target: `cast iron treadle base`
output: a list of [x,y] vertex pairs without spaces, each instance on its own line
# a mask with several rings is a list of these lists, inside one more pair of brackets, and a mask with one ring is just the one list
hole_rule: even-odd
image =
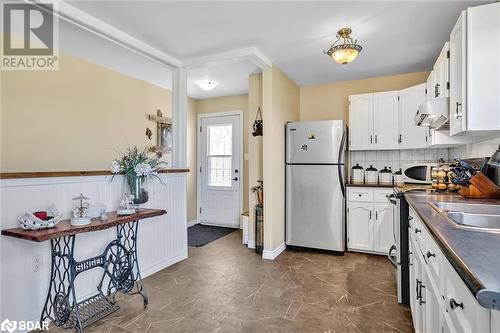
[[[105,296],[101,294],[96,295],[91,297],[78,303],[77,305],[82,327],[83,328],[90,325],[104,317],[116,311],[120,308],[117,304],[112,302]],[[77,326],[77,317],[75,311],[73,310],[70,315],[69,320],[62,326],[65,328],[71,328]]]

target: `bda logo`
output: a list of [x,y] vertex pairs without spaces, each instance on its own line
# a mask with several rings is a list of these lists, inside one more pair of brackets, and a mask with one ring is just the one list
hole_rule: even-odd
[[15,322],[10,321],[9,319],[5,319],[0,325],[0,331],[9,331],[7,332],[12,333],[16,330],[17,326],[17,323]]

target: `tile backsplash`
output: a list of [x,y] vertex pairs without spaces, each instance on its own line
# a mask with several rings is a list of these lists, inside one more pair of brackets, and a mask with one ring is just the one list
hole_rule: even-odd
[[392,150],[370,151],[354,151],[350,152],[350,167],[354,166],[357,163],[365,169],[371,165],[380,170],[387,166],[391,168],[393,172],[398,171],[402,162],[410,161],[427,162],[436,162],[441,158],[448,162],[450,156],[447,147],[442,149],[426,149],[404,150]]
[[500,137],[499,137],[485,139],[483,138],[476,138],[476,142],[462,146],[450,149],[449,155],[451,159],[459,157],[463,159],[468,158],[475,158],[488,157],[492,155],[497,148],[500,143]]

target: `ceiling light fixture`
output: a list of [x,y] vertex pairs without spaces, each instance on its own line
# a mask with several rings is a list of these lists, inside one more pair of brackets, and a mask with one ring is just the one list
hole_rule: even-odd
[[200,81],[196,81],[196,83],[200,89],[204,90],[205,91],[210,91],[214,89],[218,84],[218,82],[211,80],[198,80]]
[[[355,59],[359,53],[362,49],[361,45],[357,44],[357,40],[353,40],[350,36],[352,30],[349,28],[343,28],[338,31],[336,36],[337,40],[333,43],[328,51],[324,51],[324,53],[331,57],[336,63],[341,64],[347,64]],[[341,44],[338,42],[342,39]]]

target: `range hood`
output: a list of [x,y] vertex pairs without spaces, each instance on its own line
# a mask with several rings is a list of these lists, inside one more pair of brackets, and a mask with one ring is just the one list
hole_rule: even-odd
[[432,129],[445,129],[449,128],[449,97],[442,97],[420,104],[416,113],[414,117],[414,123],[418,126],[428,127]]

